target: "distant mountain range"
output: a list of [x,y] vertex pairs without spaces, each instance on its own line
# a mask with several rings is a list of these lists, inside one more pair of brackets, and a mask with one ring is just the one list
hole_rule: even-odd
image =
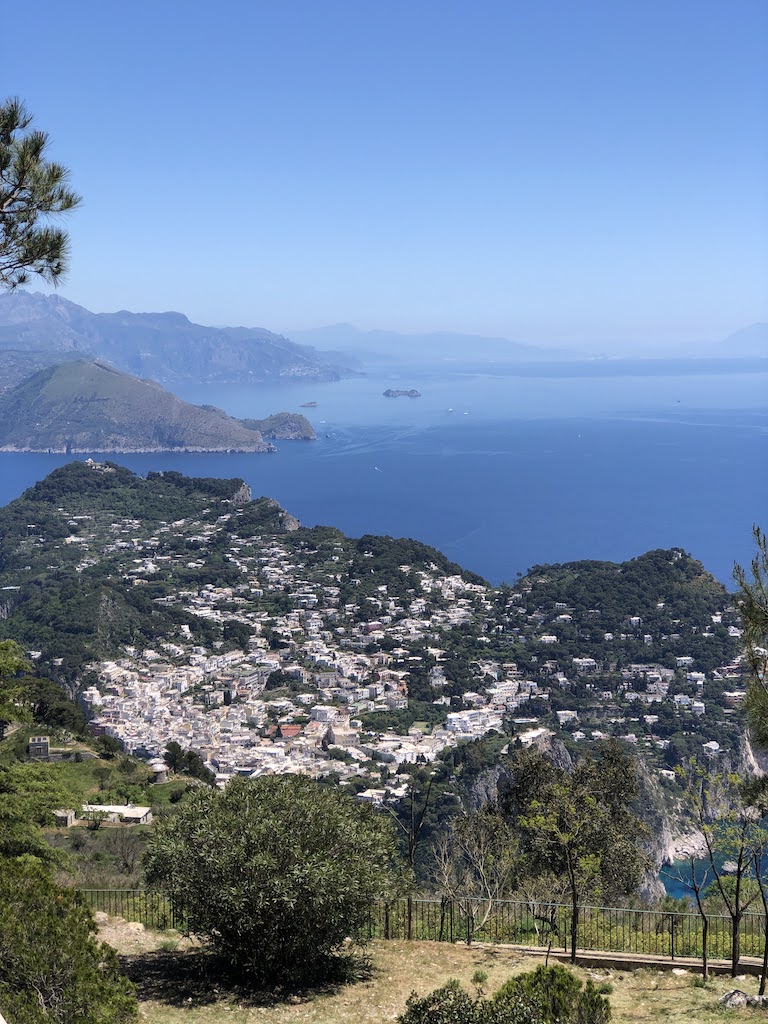
[[704,372],[706,360],[761,360],[768,358],[768,324],[758,323],[741,329],[719,343],[649,350],[645,354],[610,358],[532,345],[499,337],[441,332],[417,334],[378,330],[362,330],[347,323],[292,332],[290,338],[259,328],[201,326],[179,313],[94,313],[59,296],[21,291],[0,296],[0,391],[14,385],[34,371],[70,359],[101,359],[126,372],[170,384],[192,381],[211,383],[270,383],[299,380],[332,381],[364,372],[373,374],[401,369],[407,372],[463,372],[483,366],[502,372],[551,375],[559,364],[578,366],[580,375],[591,365],[594,372],[617,371],[620,359],[642,362],[688,361],[690,372]]
[[133,313],[125,311],[96,314],[57,295],[20,291],[0,295],[0,372],[6,379],[6,385],[18,382],[34,370],[70,358],[100,358],[129,373],[165,382],[188,380],[215,382],[269,382],[300,379],[319,381],[337,380],[351,371],[332,362],[326,355],[261,328],[216,328],[193,324],[182,313]]
[[581,367],[578,376],[591,364],[593,373],[602,373],[601,366],[616,372],[621,362],[632,363],[636,371],[639,363],[652,362],[660,365],[667,361],[687,361],[691,372],[716,372],[717,367],[704,367],[704,361],[735,360],[756,360],[768,358],[768,324],[757,323],[736,332],[719,342],[662,347],[655,342],[643,350],[634,345],[631,352],[611,356],[590,352],[541,347],[499,337],[441,332],[417,334],[377,330],[365,330],[343,323],[325,327],[289,332],[292,340],[321,348],[330,357],[341,363],[372,372],[378,369],[449,370],[484,365],[535,376],[538,369],[548,376],[556,365],[569,364],[572,368]]
[[581,355],[572,351],[540,347],[499,337],[443,332],[404,334],[383,330],[362,330],[349,324],[342,323],[330,326],[290,332],[292,340],[327,350],[338,360],[349,362],[353,365],[366,364],[421,366],[443,369],[456,364],[540,362],[578,359]]
[[164,451],[178,450],[267,452],[276,450],[265,438],[314,438],[314,430],[302,415],[281,413],[264,420],[239,421],[214,406],[195,406],[183,401],[155,382],[138,379],[99,360],[74,359],[39,371],[0,397],[0,449],[16,451],[99,452]]
[[717,346],[720,354],[733,357],[751,357],[768,358],[768,323],[756,323],[739,330],[730,335]]

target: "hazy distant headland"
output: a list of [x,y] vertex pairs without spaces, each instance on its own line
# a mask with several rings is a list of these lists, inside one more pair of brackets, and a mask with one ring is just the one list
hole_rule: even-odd
[[264,329],[237,327],[215,328],[192,323],[179,312],[145,313],[120,312],[96,314],[59,296],[20,292],[0,294],[0,373],[9,387],[35,371],[66,359],[97,358],[131,374],[168,383],[190,380],[226,383],[293,381],[328,381],[355,374],[352,369],[334,363],[322,353]]
[[684,373],[712,373],[722,371],[726,363],[737,364],[746,369],[745,361],[755,361],[762,370],[768,357],[768,324],[757,323],[737,331],[720,342],[669,348],[666,354],[607,356],[596,349],[576,350],[533,345],[500,337],[448,332],[404,333],[382,330],[361,330],[347,323],[307,330],[289,332],[292,340],[326,350],[335,359],[372,373],[399,367],[437,370],[442,373],[465,371],[467,367],[488,366],[500,373],[529,376],[551,376],[562,370],[565,376],[644,374],[670,374],[670,364],[675,363]]

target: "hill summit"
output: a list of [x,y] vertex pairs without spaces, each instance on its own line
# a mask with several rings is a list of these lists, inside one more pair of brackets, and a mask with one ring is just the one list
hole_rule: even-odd
[[106,452],[165,451],[173,450],[267,452],[276,450],[264,438],[262,433],[212,406],[196,406],[182,400],[154,382],[140,379],[123,372],[100,360],[71,360],[39,371],[0,397],[0,448],[7,451]]

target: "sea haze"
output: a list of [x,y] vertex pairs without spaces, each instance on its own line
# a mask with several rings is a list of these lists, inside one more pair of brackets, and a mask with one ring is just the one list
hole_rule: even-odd
[[[319,435],[315,442],[280,442],[277,455],[146,454],[112,457],[136,472],[172,468],[191,475],[243,477],[257,494],[274,497],[306,525],[331,524],[353,536],[368,533],[415,537],[439,548],[460,563],[498,584],[537,563],[583,559],[625,560],[651,548],[680,546],[704,562],[704,566],[729,585],[734,560],[747,563],[752,555],[751,525],[768,520],[768,487],[765,470],[768,443],[767,374],[531,378],[466,372],[463,376],[384,377],[270,387],[225,386],[187,387],[177,391],[186,400],[217,405],[234,415],[259,417],[314,401],[318,407],[304,409]],[[62,455],[0,454],[0,503],[7,503],[68,458]],[[386,387],[418,387],[422,398],[383,398]]]

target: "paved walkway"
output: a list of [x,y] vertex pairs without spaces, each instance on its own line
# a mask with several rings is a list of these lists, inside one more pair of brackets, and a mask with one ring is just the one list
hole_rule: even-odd
[[[674,958],[638,953],[617,953],[602,951],[583,951],[576,954],[575,963],[583,967],[596,966],[610,967],[617,970],[634,970],[640,968],[650,968],[660,970],[684,969],[696,973],[701,973],[703,963],[699,957],[678,957]],[[546,957],[548,949],[538,946],[525,946],[510,944],[477,943],[472,945],[487,948],[503,948],[535,956]],[[739,966],[740,974],[759,976],[761,971],[761,962],[755,957],[742,957]],[[707,964],[711,973],[729,975],[731,969],[730,960],[710,959]],[[549,958],[565,963],[570,963],[570,955],[559,948],[549,951]]]

